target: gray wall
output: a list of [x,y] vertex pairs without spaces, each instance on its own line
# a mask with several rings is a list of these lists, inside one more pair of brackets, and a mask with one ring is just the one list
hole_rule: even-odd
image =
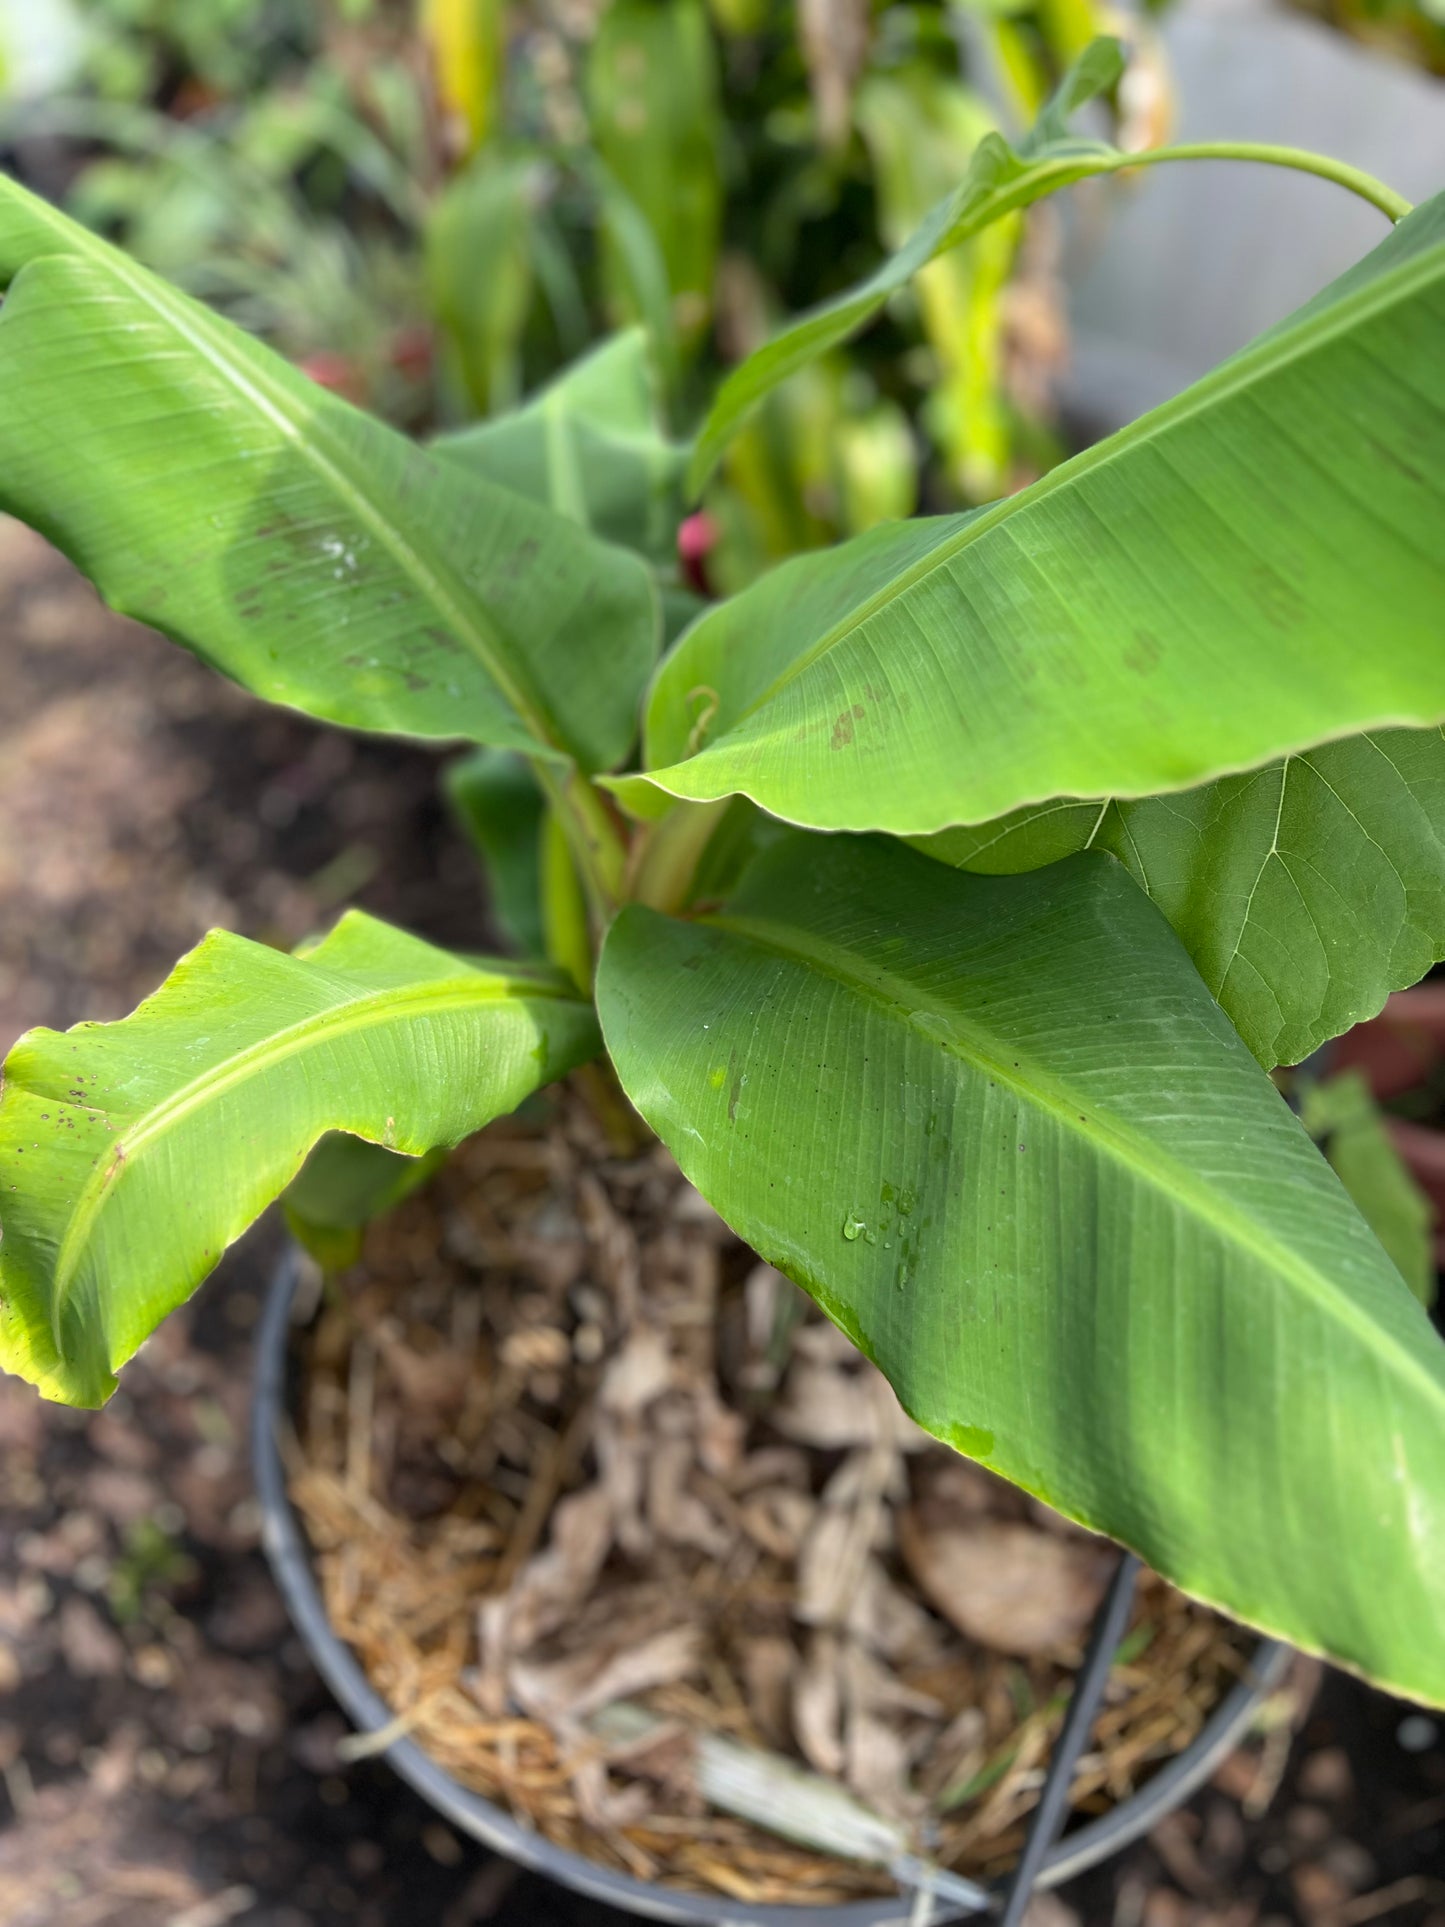
[[[1115,425],[1168,397],[1298,305],[1372,247],[1389,230],[1385,216],[1332,184],[1273,168],[1210,162],[1162,166],[1122,184],[1106,184],[1108,213],[1089,189],[1073,189],[1068,228],[1074,362],[1064,396],[1067,406],[1100,428]],[[1445,188],[1445,84],[1302,17],[1243,0],[1186,0],[1163,25],[1179,102],[1177,140],[1219,137],[1281,142],[1338,156],[1370,172],[1415,202]]]

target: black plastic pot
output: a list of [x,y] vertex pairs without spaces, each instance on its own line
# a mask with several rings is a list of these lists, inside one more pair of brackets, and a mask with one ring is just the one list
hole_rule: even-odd
[[[386,1747],[382,1756],[442,1817],[486,1847],[590,1897],[653,1919],[714,1927],[909,1927],[922,1919],[936,1923],[998,1912],[1001,1892],[951,1878],[948,1899],[935,1898],[932,1913],[919,1910],[916,1893],[826,1907],[760,1906],[690,1894],[616,1873],[552,1842],[451,1778],[412,1740],[402,1737]],[[325,1681],[358,1731],[371,1733],[388,1725],[394,1714],[376,1694],[352,1652],[329,1625],[313,1573],[309,1549],[290,1504],[278,1443],[278,1428],[285,1416],[290,1310],[300,1273],[294,1254],[276,1272],[259,1327],[252,1413],[252,1458],[261,1511],[264,1548],[298,1631]],[[1044,1855],[1035,1886],[1050,1888],[1107,1858],[1150,1829],[1205,1781],[1246,1730],[1260,1701],[1280,1677],[1290,1653],[1276,1642],[1262,1640],[1252,1657],[1250,1675],[1227,1695],[1193,1744],[1158,1772],[1142,1790],[1106,1814],[1075,1829]]]

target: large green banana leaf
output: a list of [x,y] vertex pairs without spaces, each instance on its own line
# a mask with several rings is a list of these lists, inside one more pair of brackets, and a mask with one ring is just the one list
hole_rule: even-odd
[[1445,719],[1445,353],[1445,194],[1406,217],[1381,246],[1305,308],[1179,397],[1010,498],[970,515],[880,529],[829,553],[789,562],[694,626],[662,666],[646,718],[649,776],[619,779],[619,791],[639,814],[658,809],[657,793],[702,800],[742,791],[777,816],[817,827],[920,833],[990,819],[1053,796],[1139,796],[1183,789],[1339,735]]
[[697,438],[688,481],[694,490],[700,488],[730,440],[756,406],[783,380],[852,336],[879,313],[888,299],[931,263],[1011,213],[1068,184],[1096,173],[1113,171],[1125,157],[1111,144],[1070,133],[1067,120],[1085,103],[1114,86],[1124,70],[1123,53],[1117,40],[1102,37],[1088,46],[1045,107],[1035,127],[1014,146],[996,132],[985,134],[957,186],[935,203],[911,235],[864,283],[792,322],[735,368],[721,385]]
[[117,607],[185,643],[255,693],[345,725],[434,737],[467,737],[600,769],[617,764],[635,735],[635,704],[658,647],[657,601],[645,566],[546,510],[438,459],[315,385],[261,345],[3,177],[0,181],[0,287],[9,287],[0,316],[0,504],[55,539]]
[[658,426],[659,413],[645,332],[639,327],[622,332],[591,351],[520,408],[489,421],[436,438],[433,451],[466,467],[469,471],[544,504],[609,540],[659,560],[676,560],[675,541],[681,514],[681,478],[687,450],[667,439]]
[[46,1396],[85,1406],[101,1403],[114,1387],[114,1373],[163,1317],[191,1294],[230,1244],[296,1175],[312,1146],[328,1131],[341,1130],[411,1156],[457,1142],[596,1049],[595,1014],[564,981],[541,969],[459,959],[354,911],[304,957],[288,956],[224,932],[211,933],[133,1015],[117,1023],[28,1033],[9,1052],[0,1106],[0,1365],[31,1380]]
[[1085,848],[1105,849],[1120,859],[1177,930],[1209,988],[1265,1067],[1294,1062],[1381,1008],[1389,992],[1415,982],[1445,954],[1445,732],[1385,731],[1330,743],[1254,772],[1169,797],[1104,803],[1057,799],[985,825],[956,828],[917,842],[927,853],[962,868],[995,875],[1029,871]]
[[762,855],[725,911],[686,922],[630,906],[605,943],[597,987],[604,1034],[628,1094],[702,1192],[759,1253],[798,1281],[881,1368],[922,1426],[1085,1524],[1120,1538],[1187,1591],[1411,1695],[1445,1702],[1445,1346],[1338,1181],[1213,1001],[1162,916],[1113,860],[1090,852],[1019,879],[961,876],[886,841],[793,836]]

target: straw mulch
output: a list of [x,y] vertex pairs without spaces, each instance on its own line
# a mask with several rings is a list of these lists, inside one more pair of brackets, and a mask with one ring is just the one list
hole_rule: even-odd
[[[692,1769],[693,1735],[707,1729],[806,1764],[909,1830],[919,1852],[959,1872],[989,1877],[1016,1857],[1090,1622],[1114,1566],[1115,1552],[916,1431],[877,1375],[791,1285],[741,1246],[654,1142],[626,1142],[570,1090],[470,1141],[428,1189],[370,1232],[362,1262],[335,1283],[302,1347],[305,1374],[292,1494],[311,1534],[330,1616],[397,1717],[382,1739],[408,1732],[457,1778],[562,1844],[636,1876],[746,1900],[821,1904],[889,1890],[883,1872],[802,1850],[704,1805]],[[1080,1763],[1072,1801],[1090,1813],[1122,1798],[1191,1740],[1244,1664],[1242,1635],[1149,1576],[1091,1750]],[[645,1706],[666,1724],[630,1749],[603,1746],[588,1721],[616,1700]]]

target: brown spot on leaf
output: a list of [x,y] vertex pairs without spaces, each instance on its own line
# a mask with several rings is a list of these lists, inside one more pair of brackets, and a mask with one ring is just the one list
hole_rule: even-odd
[[531,568],[539,552],[538,538],[528,536],[519,541],[507,554],[497,573],[501,580],[508,583],[516,582]]
[[1162,646],[1157,636],[1146,628],[1135,628],[1132,644],[1124,653],[1123,660],[1125,667],[1142,677],[1152,674],[1162,659]]
[[1289,581],[1266,564],[1260,563],[1250,571],[1254,598],[1264,618],[1272,627],[1286,631],[1298,626],[1305,614],[1305,606],[1301,595]]
[[1426,478],[1421,470],[1406,459],[1397,449],[1373,435],[1366,434],[1365,439],[1370,447],[1381,460],[1413,483],[1423,486]]
[[836,750],[850,746],[854,740],[855,731],[854,724],[865,716],[866,712],[862,705],[855,703],[850,710],[845,710],[836,718],[829,747]]

